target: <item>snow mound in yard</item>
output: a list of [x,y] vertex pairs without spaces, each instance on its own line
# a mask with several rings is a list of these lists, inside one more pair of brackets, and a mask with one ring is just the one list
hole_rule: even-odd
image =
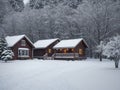
[[40,60],[34,59],[36,60],[21,60],[23,61],[18,60],[14,61],[10,61],[7,63],[0,61],[0,90],[120,90],[120,84],[119,86],[120,80],[120,69],[115,69],[114,66],[114,62],[112,61],[104,60],[103,62],[99,62],[99,60],[87,59],[89,60],[81,61],[66,61],[44,60]]

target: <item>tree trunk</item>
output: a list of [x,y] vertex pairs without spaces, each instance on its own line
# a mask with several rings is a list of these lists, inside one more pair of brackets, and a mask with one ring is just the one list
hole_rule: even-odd
[[102,61],[102,56],[100,54],[100,61]]
[[7,62],[7,60],[4,61]]
[[102,61],[102,52],[99,52],[98,55],[99,60]]
[[102,61],[102,53],[100,51],[99,56],[100,61]]
[[119,60],[115,60],[115,68],[118,68],[119,64]]

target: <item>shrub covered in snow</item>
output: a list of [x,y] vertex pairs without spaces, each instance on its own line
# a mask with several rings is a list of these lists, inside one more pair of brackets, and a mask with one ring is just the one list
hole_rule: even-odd
[[6,62],[7,62],[7,61],[12,59],[14,54],[13,53],[11,50],[4,50],[1,55],[1,59]]
[[103,55],[105,55],[109,58],[112,58],[115,62],[115,67],[118,68],[120,57],[120,35],[118,35],[110,39],[108,43],[104,46],[104,50]]

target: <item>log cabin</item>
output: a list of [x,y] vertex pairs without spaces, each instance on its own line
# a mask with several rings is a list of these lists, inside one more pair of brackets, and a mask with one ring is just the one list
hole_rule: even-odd
[[8,48],[13,51],[14,55],[13,58],[14,60],[19,59],[21,60],[24,59],[22,60],[27,59],[32,59],[33,57],[33,50],[34,46],[32,42],[30,40],[26,35],[17,35],[15,36],[8,36],[5,38],[8,45]]
[[54,58],[54,59],[65,60],[75,60],[86,59],[86,52],[85,51],[87,47],[88,49],[88,46],[86,42],[83,38],[79,38],[81,39],[76,39],[62,40],[57,44],[53,47],[54,51],[54,56],[53,54]]
[[45,59],[49,59],[47,58],[51,59],[51,57],[54,53],[53,46],[57,44],[60,40],[57,38],[55,39],[51,39],[39,40],[34,43],[35,48],[34,49],[34,58]]

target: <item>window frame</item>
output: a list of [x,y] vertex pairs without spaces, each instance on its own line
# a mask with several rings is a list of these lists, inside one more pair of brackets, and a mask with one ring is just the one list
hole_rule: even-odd
[[18,48],[18,57],[29,57],[29,49],[27,48]]

